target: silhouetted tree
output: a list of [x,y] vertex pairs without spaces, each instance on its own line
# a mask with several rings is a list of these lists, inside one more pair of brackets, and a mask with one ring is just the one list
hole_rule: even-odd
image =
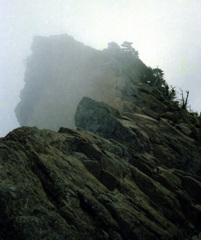
[[156,69],[153,69],[153,73],[154,79],[153,86],[155,86],[159,88],[161,88],[165,83],[165,81],[163,77],[164,77],[164,74],[162,70],[158,68],[154,68]]
[[156,87],[161,90],[163,90],[165,87],[167,92],[168,88],[168,87],[164,79],[164,74],[162,70],[158,68],[152,69],[151,67],[147,67],[143,73],[142,73],[141,77],[141,81],[146,84],[151,86]]
[[151,67],[146,67],[142,70],[144,71],[141,71],[140,77],[140,81],[144,84],[148,85],[152,85],[154,77],[153,75],[153,71]]
[[123,51],[129,53],[131,53],[134,57],[138,58],[139,56],[138,50],[137,52],[132,46],[133,43],[132,42],[128,42],[126,41],[122,43],[121,46]]
[[175,87],[171,86],[170,85],[171,89],[169,91],[169,101],[174,101],[176,98],[176,89],[175,91],[176,85]]
[[120,51],[121,49],[119,45],[115,42],[109,42],[108,45],[108,50],[116,51]]
[[182,88],[181,90],[180,88],[181,92],[181,98],[182,96],[181,101],[181,108],[187,110],[188,104],[189,91],[186,91],[186,99],[184,96]]

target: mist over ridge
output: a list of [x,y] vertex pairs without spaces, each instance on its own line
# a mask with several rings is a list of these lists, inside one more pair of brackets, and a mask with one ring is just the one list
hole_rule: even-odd
[[[78,104],[83,96],[91,97],[99,101],[103,101],[114,106],[118,106],[120,101],[121,94],[120,90],[122,89],[125,82],[129,78],[129,74],[133,75],[133,80],[137,80],[141,71],[147,67],[138,58],[133,62],[126,64],[127,60],[117,55],[120,48],[117,44],[110,48],[100,51],[87,46],[75,40],[70,36],[66,34],[64,35],[45,37],[34,37],[32,48],[32,55],[27,58],[26,63],[26,70],[24,79],[25,83],[24,89],[21,92],[21,100],[16,109],[16,115],[21,126],[25,125],[32,126],[36,125],[41,128],[50,128],[55,130],[62,126],[74,127],[74,115]],[[114,50],[116,45],[118,51]]]
[[[84,96],[92,98],[98,101],[102,101],[122,111],[137,111],[143,114],[143,110],[138,110],[148,107],[145,100],[140,100],[142,104],[139,104],[139,98],[135,96],[135,92],[136,84],[144,84],[156,88],[160,93],[166,105],[174,101],[186,110],[189,106],[189,91],[185,97],[185,92],[182,90],[182,98],[178,99],[174,85],[170,87],[164,78],[164,72],[158,67],[154,69],[146,65],[140,60],[138,51],[133,47],[133,43],[125,41],[120,46],[114,42],[108,43],[108,48],[101,50],[97,50],[82,43],[77,41],[71,36],[65,34],[46,37],[38,36],[34,37],[31,49],[33,54],[26,58],[26,70],[24,78],[25,84],[20,96],[21,100],[18,104],[15,110],[17,118],[21,126],[36,126],[40,128],[48,128],[54,130],[58,130],[61,126],[75,128],[74,117],[76,110],[78,104]],[[163,112],[156,112],[160,116]]]
[[115,41],[120,45],[125,40],[132,41],[134,46],[140,52],[140,57],[144,63],[153,68],[159,67],[164,70],[165,78],[169,84],[185,90],[190,90],[190,94],[189,99],[193,110],[200,112],[200,69],[199,65],[200,61],[200,43],[199,45],[201,22],[200,16],[201,6],[201,2],[196,0],[173,1],[165,0],[164,1],[158,0],[147,1],[143,0],[105,1],[95,1],[92,3],[88,0],[84,1],[60,0],[56,1],[50,0],[35,0],[34,2],[22,0],[16,1],[11,0],[10,2],[1,1],[0,6],[1,11],[0,22],[1,26],[0,30],[1,34],[0,47],[1,54],[0,73],[0,80],[1,90],[0,98],[1,124],[0,135],[4,136],[13,129],[20,126],[15,116],[14,109],[19,99],[20,92],[24,85],[23,81],[25,69],[23,62],[26,56],[30,55],[30,47],[32,42],[33,36],[44,36],[57,35],[67,33],[73,36],[78,40],[96,49],[101,49],[106,48],[108,42]]

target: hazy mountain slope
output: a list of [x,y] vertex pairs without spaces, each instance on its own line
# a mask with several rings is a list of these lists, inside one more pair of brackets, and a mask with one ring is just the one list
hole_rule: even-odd
[[[59,36],[60,37],[55,36],[47,38],[45,37],[35,37],[32,46],[32,50],[33,54],[27,60],[27,66],[25,76],[25,86],[21,94],[21,102],[16,109],[16,115],[21,125],[35,125],[42,127],[57,128],[58,124],[57,115],[60,114],[60,123],[65,123],[64,119],[68,118],[69,113],[72,114],[70,108],[79,102],[80,92],[85,93],[90,87],[90,81],[94,76],[98,70],[97,64],[94,61],[94,55],[97,51],[89,47],[86,47],[82,44],[77,42],[71,37],[67,35]],[[68,108],[64,105],[68,103]]]
[[60,126],[74,127],[74,121],[73,117],[75,113],[77,105],[83,96],[87,96],[99,100],[118,106],[121,95],[121,90],[128,79],[127,73],[129,69],[131,73],[135,76],[136,80],[139,73],[145,66],[138,58],[132,65],[114,49],[108,49],[101,51],[96,50],[83,44],[78,42],[68,35],[60,35],[62,36],[40,37],[35,37],[32,46],[32,55],[26,60],[26,71],[24,79],[25,85],[20,95],[21,100],[18,104],[15,111],[18,120],[21,126],[37,126],[41,128],[48,128],[58,130]]

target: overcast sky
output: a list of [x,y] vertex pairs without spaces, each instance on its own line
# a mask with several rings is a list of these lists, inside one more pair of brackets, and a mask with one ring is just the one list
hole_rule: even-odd
[[31,0],[0,0],[0,136],[3,136],[13,129],[19,126],[14,113],[14,109],[19,101],[19,94],[24,85],[23,79],[25,70],[23,61],[27,56],[31,54],[30,47],[32,42],[33,36],[38,35],[46,36],[66,33],[73,36],[75,39],[95,48],[100,49],[106,48],[108,42],[114,41],[120,44],[124,41],[129,41],[133,42],[133,46],[139,53],[140,59],[149,66],[161,68],[165,73],[165,78],[169,85],[181,87],[184,90],[190,90],[190,103],[193,110],[201,112],[201,4],[201,0]]

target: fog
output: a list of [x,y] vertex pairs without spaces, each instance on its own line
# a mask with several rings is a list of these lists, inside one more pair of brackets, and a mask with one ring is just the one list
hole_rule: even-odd
[[25,71],[24,59],[31,54],[31,46],[33,37],[37,35],[46,36],[66,33],[73,36],[77,40],[97,49],[102,49],[106,48],[108,42],[114,41],[120,44],[124,41],[128,41],[133,42],[133,47],[139,52],[139,56],[142,61],[149,66],[161,68],[165,73],[165,78],[168,84],[190,91],[190,104],[193,110],[201,112],[201,86],[200,82],[201,70],[200,64],[201,60],[201,0],[98,0],[36,0],[32,1],[22,0],[13,0],[5,1],[1,0],[0,3],[0,57],[0,137],[5,136],[9,131],[20,126],[15,116],[14,110],[17,104],[20,100],[19,96],[24,84],[23,80]]

